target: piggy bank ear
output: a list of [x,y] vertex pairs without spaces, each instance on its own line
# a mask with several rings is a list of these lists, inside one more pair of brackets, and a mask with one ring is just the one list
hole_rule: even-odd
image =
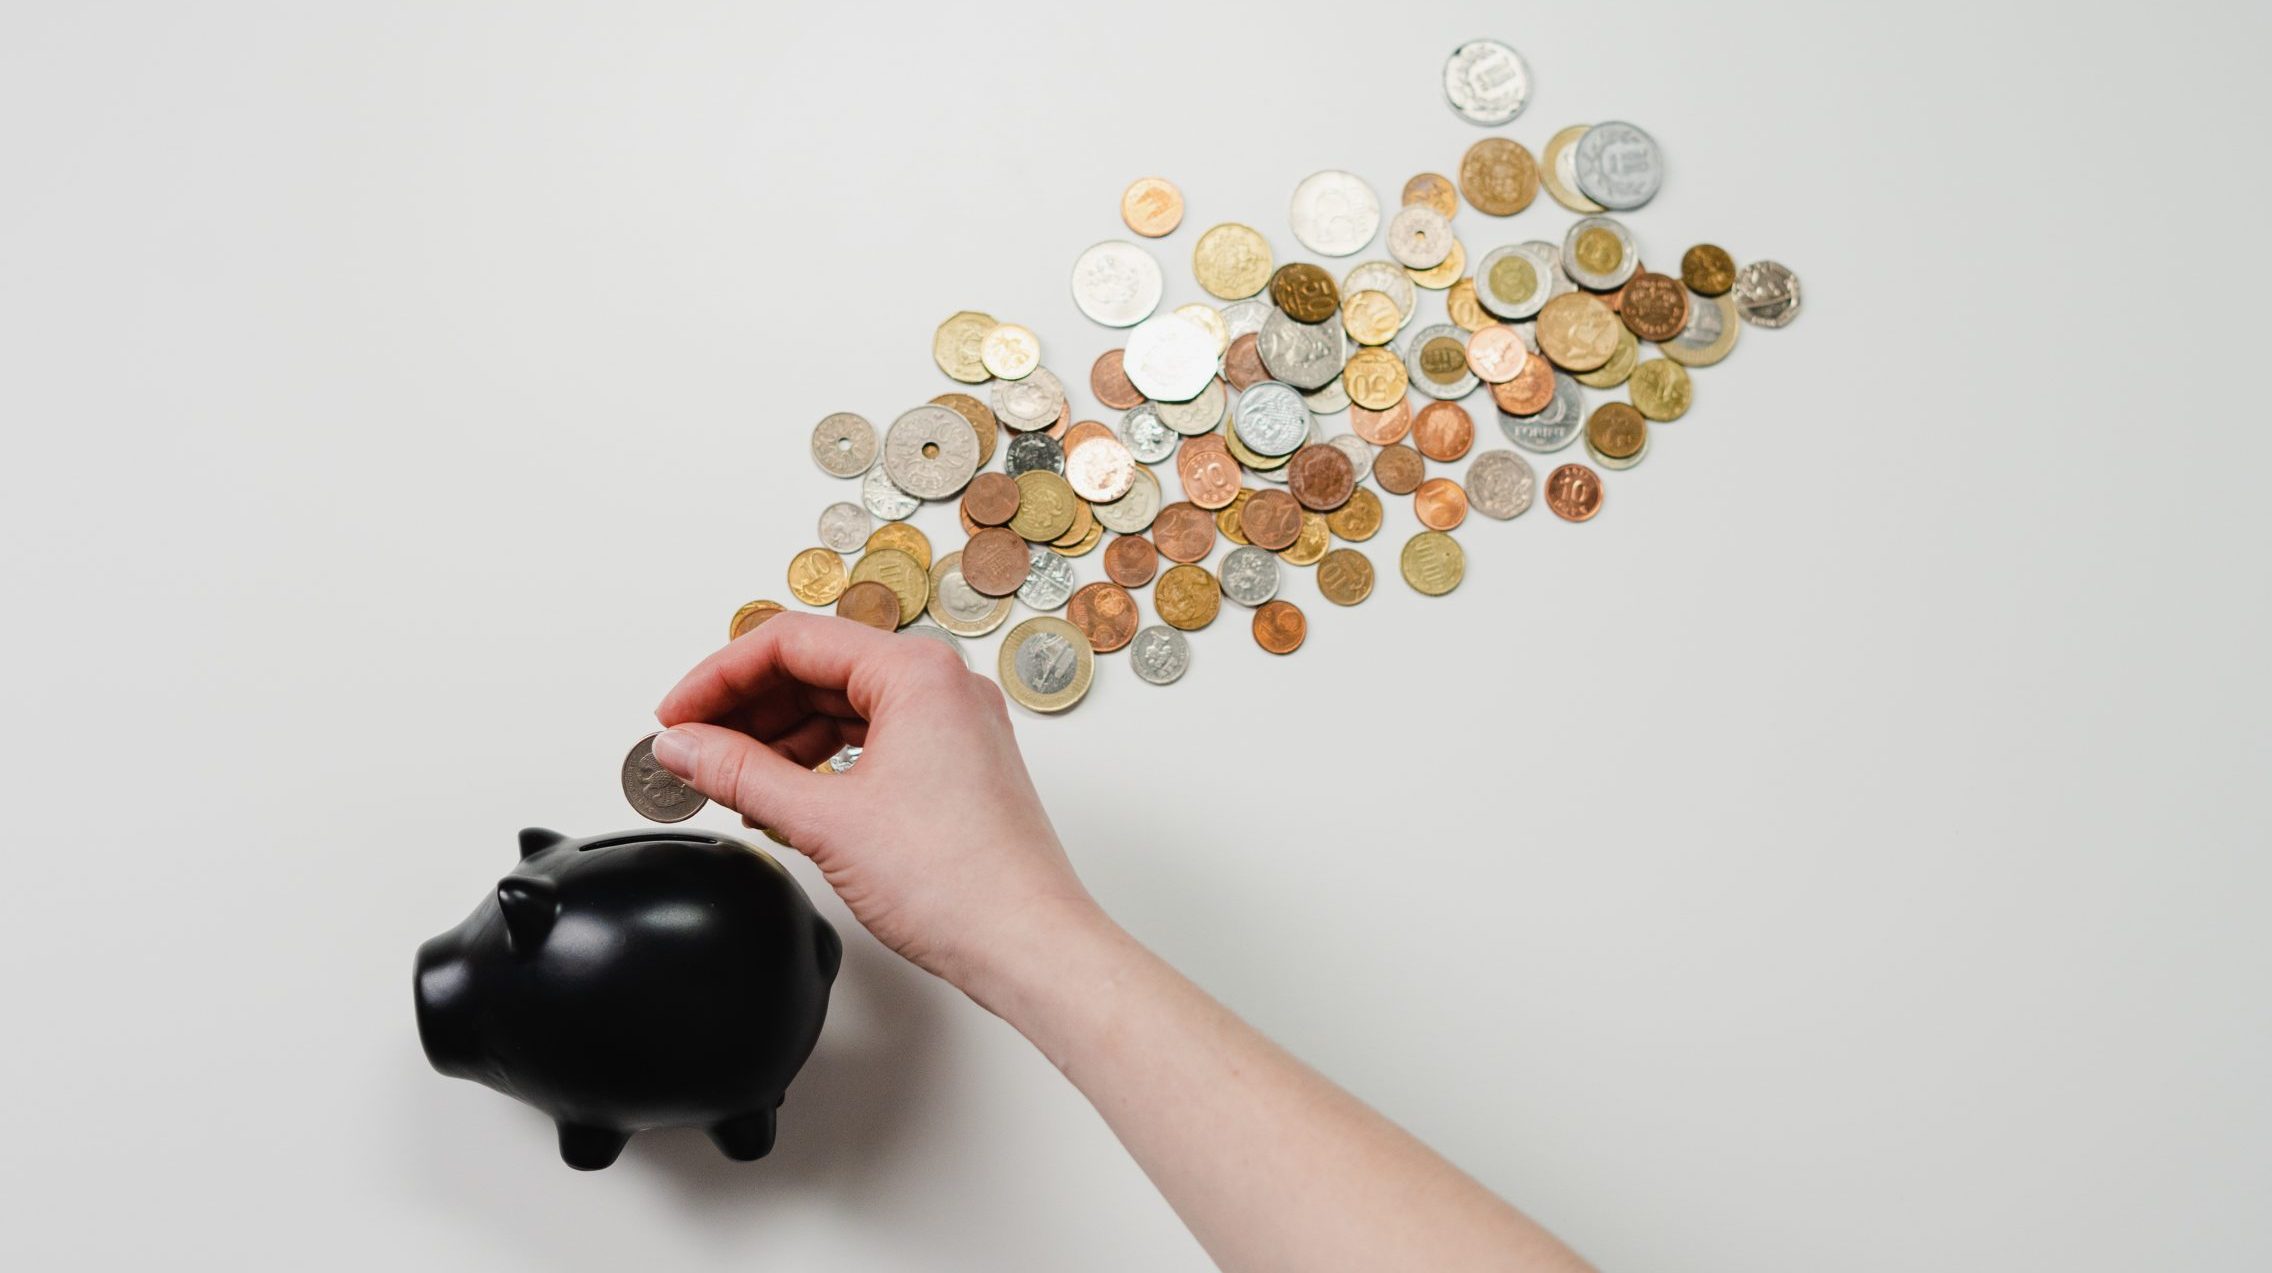
[[539,827],[529,827],[519,831],[519,850],[521,859],[525,860],[544,850],[567,839],[562,833]]
[[507,930],[509,949],[516,955],[530,955],[542,945],[558,915],[559,905],[557,886],[551,880],[510,876],[501,880],[498,887],[498,898]]

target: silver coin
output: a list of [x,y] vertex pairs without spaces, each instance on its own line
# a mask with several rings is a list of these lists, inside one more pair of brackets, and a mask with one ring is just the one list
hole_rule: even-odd
[[1471,462],[1463,485],[1471,508],[1488,516],[1503,520],[1514,518],[1528,509],[1533,501],[1536,482],[1535,470],[1518,454],[1512,450],[1492,449],[1481,452]]
[[1496,40],[1475,39],[1457,46],[1445,63],[1443,79],[1446,98],[1452,109],[1464,119],[1483,126],[1498,126],[1510,122],[1525,108],[1530,92],[1530,72],[1522,56],[1510,46]]
[[840,501],[825,508],[820,517],[818,527],[820,541],[825,546],[839,553],[854,553],[863,549],[873,528],[873,519],[865,507]]
[[1150,316],[1156,309],[1163,293],[1163,272],[1157,260],[1146,250],[1130,242],[1114,240],[1097,243],[1077,258],[1072,275],[1072,293],[1077,306],[1088,318],[1110,327],[1128,327]]
[[1351,255],[1372,241],[1380,225],[1380,203],[1372,190],[1360,177],[1342,170],[1322,170],[1304,179],[1294,190],[1289,212],[1293,233],[1304,246],[1322,255],[1336,257]]
[[1187,402],[1201,394],[1216,374],[1220,350],[1214,334],[1198,324],[1173,312],[1149,318],[1132,329],[1124,347],[1123,372],[1138,391],[1158,403]]
[[1116,500],[1092,505],[1092,511],[1097,520],[1108,529],[1120,534],[1138,534],[1149,528],[1162,508],[1162,494],[1157,478],[1147,469],[1138,466],[1128,492]]
[[[961,640],[937,625],[917,622],[899,630],[899,635],[919,637],[931,640],[943,645],[954,651],[965,667],[969,667],[969,659]],[[858,753],[855,748],[855,760]]]
[[1545,269],[1549,290],[1548,299],[1576,290],[1576,285],[1569,277],[1562,261],[1562,248],[1560,244],[1541,240],[1532,240],[1516,245],[1519,250]]
[[[841,747],[826,762],[830,772],[840,774],[846,772],[854,767],[863,753],[863,747],[848,744]],[[916,631],[914,627],[907,631]],[[967,667],[967,656],[964,663]]]
[[1528,319],[1537,314],[1551,296],[1554,268],[1521,245],[1507,245],[1490,250],[1478,264],[1474,273],[1476,298],[1479,305],[1494,316],[1508,320]]
[[1232,413],[1231,426],[1239,440],[1257,455],[1271,457],[1289,455],[1307,441],[1314,421],[1298,391],[1286,384],[1275,381],[1260,381],[1240,392]]
[[1279,310],[1273,310],[1257,339],[1257,354],[1273,378],[1305,391],[1321,388],[1341,373],[1346,357],[1346,334],[1337,316],[1323,323],[1301,323]]
[[1620,458],[1608,456],[1596,447],[1590,434],[1585,439],[1585,448],[1590,458],[1602,467],[1613,470],[1623,470],[1632,468],[1644,459],[1650,447],[1650,431],[1645,431],[1641,447],[1632,455]]
[[1373,260],[1361,263],[1351,269],[1342,282],[1341,295],[1345,299],[1362,291],[1377,291],[1387,296],[1396,306],[1400,314],[1399,329],[1408,324],[1416,311],[1418,298],[1417,288],[1404,268],[1393,262]]
[[1787,326],[1801,310],[1801,291],[1798,277],[1789,268],[1770,260],[1749,262],[1739,270],[1732,291],[1738,315],[1743,321],[1759,327],[1774,329]]
[[1467,332],[1454,324],[1438,324],[1419,330],[1410,340],[1405,357],[1411,387],[1428,396],[1441,400],[1457,400],[1473,392],[1480,382],[1467,365],[1465,355]]
[[1125,495],[1133,486],[1136,462],[1129,450],[1113,437],[1094,437],[1083,443],[1067,458],[1064,476],[1076,495],[1092,504],[1111,502]]
[[1572,174],[1581,193],[1611,210],[1632,210],[1649,202],[1659,190],[1663,176],[1662,158],[1653,138],[1642,129],[1620,120],[1593,125],[1572,147]]
[[1515,445],[1536,453],[1552,453],[1567,447],[1582,430],[1584,411],[1583,391],[1576,381],[1565,373],[1558,370],[1554,372],[1554,394],[1548,405],[1537,413],[1525,416],[1499,412],[1498,420],[1503,432]]
[[1259,333],[1264,322],[1277,308],[1268,301],[1258,297],[1226,303],[1219,311],[1226,329],[1226,344],[1237,339],[1240,335]]
[[1036,611],[1049,611],[1059,609],[1065,605],[1075,588],[1074,570],[1070,560],[1039,544],[1029,545],[1029,574],[1015,595],[1019,600]]
[[1249,608],[1258,607],[1275,596],[1279,585],[1279,563],[1275,554],[1263,548],[1248,545],[1232,549],[1219,563],[1219,584],[1224,597]]
[[977,438],[968,421],[952,408],[925,403],[899,415],[886,434],[882,466],[896,485],[920,499],[944,500],[965,488],[978,468],[979,458]]
[[1373,447],[1361,437],[1353,433],[1343,433],[1329,437],[1326,443],[1343,452],[1352,463],[1355,483],[1363,483],[1370,474],[1375,453]]
[[1118,431],[1120,439],[1136,459],[1145,463],[1159,463],[1173,455],[1180,441],[1180,435],[1164,423],[1155,404],[1147,401],[1124,413]]
[[1014,478],[1028,471],[1045,471],[1060,475],[1064,472],[1065,459],[1060,442],[1043,431],[1013,435],[1006,444],[1004,466],[1007,474]]
[[[1710,365],[1724,358],[1732,349],[1735,335],[1740,334],[1741,325],[1731,325],[1731,318],[1738,316],[1738,304],[1731,293],[1716,297],[1691,297],[1687,320],[1680,334],[1668,342],[1657,342],[1659,349],[1674,361],[1690,367]],[[1728,338],[1728,348],[1719,348],[1722,338]]]
[[1422,202],[1403,206],[1391,219],[1386,244],[1388,252],[1395,260],[1411,269],[1425,270],[1441,264],[1451,254],[1454,238],[1449,219]]
[[998,420],[1004,427],[1016,432],[1027,432],[1054,424],[1068,403],[1061,380],[1045,367],[1039,367],[1020,380],[994,380],[990,396],[991,407]]
[[658,823],[676,823],[688,819],[705,807],[707,799],[659,763],[653,756],[654,733],[639,740],[629,752],[621,766],[621,786],[627,800],[639,816]]
[[[1572,225],[1565,238],[1560,255],[1560,266],[1577,284],[1590,290],[1605,291],[1619,288],[1638,270],[1639,254],[1631,234],[1620,222],[1610,217],[1597,216],[1583,218]],[[1601,270],[1588,268],[1579,251],[1580,238],[1595,230],[1607,230],[1619,244],[1619,258],[1613,269]]]
[[1350,402],[1342,377],[1338,375],[1322,388],[1304,394],[1304,401],[1314,416],[1331,415],[1348,409]]
[[868,471],[862,482],[862,503],[869,512],[882,520],[895,521],[903,520],[914,513],[922,501],[895,485],[883,467],[877,466]]
[[1058,631],[1039,631],[1028,634],[1018,645],[1013,656],[1013,671],[1020,683],[1036,694],[1051,695],[1067,689],[1079,674],[1080,656],[1072,642]]
[[1140,679],[1155,685],[1168,685],[1181,678],[1188,669],[1190,661],[1190,647],[1183,633],[1162,623],[1142,628],[1132,640],[1129,648],[1132,668]]
[[849,412],[837,412],[824,417],[815,427],[811,436],[811,453],[817,464],[830,475],[841,478],[859,477],[871,467],[877,455],[877,439],[872,425],[862,416]]
[[1205,389],[1187,402],[1166,402],[1154,403],[1160,422],[1181,436],[1197,436],[1213,430],[1222,423],[1228,402],[1228,391],[1225,382],[1218,376],[1210,379]]

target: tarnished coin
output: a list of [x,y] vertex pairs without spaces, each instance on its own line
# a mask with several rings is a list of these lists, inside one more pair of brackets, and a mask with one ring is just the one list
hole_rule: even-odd
[[1320,389],[1342,373],[1346,358],[1346,335],[1337,321],[1303,323],[1280,311],[1267,319],[1257,339],[1257,353],[1274,378],[1303,391]]
[[1642,270],[1635,273],[1622,289],[1618,313],[1623,322],[1637,338],[1654,342],[1673,339],[1685,328],[1688,308],[1688,290],[1682,282],[1671,277]]
[[1375,572],[1369,559],[1360,551],[1349,548],[1340,548],[1327,553],[1318,564],[1317,580],[1320,592],[1332,603],[1342,606],[1354,606],[1370,596],[1375,580]]
[[1393,261],[1370,260],[1354,266],[1344,278],[1340,290],[1345,306],[1349,298],[1366,291],[1379,292],[1395,303],[1399,315],[1398,329],[1409,322],[1417,309],[1417,290],[1408,271]]
[[1301,525],[1301,507],[1288,492],[1271,489],[1256,491],[1241,513],[1240,525],[1245,536],[1252,545],[1275,551],[1293,544],[1299,536]]
[[1175,454],[1180,435],[1164,423],[1154,405],[1147,402],[1129,410],[1123,415],[1119,428],[1119,437],[1134,458],[1142,463],[1160,463]]
[[1801,306],[1801,292],[1798,278],[1789,268],[1770,260],[1759,260],[1745,265],[1737,274],[1733,284],[1733,292],[1737,313],[1743,321],[1765,328],[1780,328],[1789,324],[1799,313]]
[[1147,250],[1126,241],[1110,240],[1096,244],[1082,253],[1073,266],[1071,288],[1076,305],[1089,319],[1110,327],[1128,327],[1152,315],[1161,300],[1165,280],[1159,263]]
[[1464,554],[1456,540],[1440,531],[1425,530],[1409,539],[1400,553],[1400,570],[1409,585],[1424,595],[1441,596],[1456,588],[1464,576]]
[[1153,685],[1168,685],[1181,678],[1189,668],[1190,648],[1187,639],[1177,629],[1161,624],[1144,627],[1137,633],[1130,646],[1130,663],[1138,678]]
[[1603,501],[1603,487],[1598,475],[1584,465],[1565,464],[1550,472],[1545,485],[1545,499],[1550,510],[1566,521],[1581,522],[1591,519],[1599,510]]
[[1374,476],[1383,490],[1396,495],[1411,494],[1424,478],[1425,463],[1417,451],[1402,443],[1383,448],[1375,457]]
[[1464,153],[1459,172],[1460,191],[1472,207],[1491,216],[1507,216],[1519,212],[1534,200],[1538,183],[1536,163],[1530,152],[1518,142],[1502,137],[1488,137],[1477,142]]
[[1088,441],[1067,457],[1065,477],[1076,494],[1092,503],[1113,501],[1126,494],[1133,484],[1136,462],[1130,451],[1115,438],[1105,437]]
[[828,506],[821,514],[818,526],[819,538],[824,546],[839,553],[858,552],[865,544],[873,525],[873,518],[862,506],[840,502]]
[[1029,568],[1027,577],[1016,593],[1017,599],[1032,609],[1039,611],[1055,610],[1065,605],[1075,587],[1075,575],[1070,561],[1042,544],[1028,545]]
[[873,426],[864,418],[852,412],[837,412],[824,417],[814,428],[811,438],[811,452],[817,464],[830,475],[841,478],[857,477],[866,472],[873,463],[877,453],[877,441]]
[[1078,588],[1067,604],[1067,618],[1085,635],[1095,653],[1110,653],[1128,645],[1140,624],[1136,601],[1125,588],[1114,582],[1093,582]]
[[[1352,392],[1351,428],[1366,442],[1379,446],[1392,445],[1402,440],[1409,432],[1411,417],[1409,400],[1404,391],[1406,383],[1402,362],[1385,350],[1380,355],[1389,360],[1395,369],[1395,393],[1392,400],[1378,406]],[[1350,365],[1354,368],[1357,360],[1353,358]]]
[[1287,467],[1289,491],[1302,506],[1320,512],[1327,512],[1342,505],[1352,494],[1356,480],[1354,467],[1343,450],[1328,444],[1305,444],[1297,450]]
[[851,571],[851,582],[855,584],[870,581],[882,583],[893,592],[899,604],[899,616],[895,627],[909,624],[922,613],[928,597],[928,566],[909,553],[895,548],[870,549],[855,563]]
[[1161,423],[1177,434],[1189,437],[1211,432],[1223,424],[1229,401],[1228,390],[1222,378],[1215,378],[1195,397],[1186,402],[1162,402],[1152,404]]
[[1567,447],[1579,435],[1585,414],[1582,390],[1569,375],[1557,371],[1552,374],[1552,389],[1547,404],[1538,412],[1525,415],[1501,411],[1499,422],[1503,432],[1515,445],[1536,453],[1551,453]]
[[1263,366],[1257,348],[1258,332],[1247,332],[1236,336],[1228,347],[1223,361],[1224,365],[1223,378],[1235,389],[1244,389],[1252,384],[1271,378],[1268,370]]
[[971,311],[959,311],[948,318],[936,330],[933,349],[934,361],[944,373],[953,379],[966,384],[980,384],[991,377],[981,360],[980,345],[985,333],[996,325],[996,320],[989,314]]
[[1573,149],[1573,178],[1580,193],[1612,210],[1630,210],[1646,204],[1656,194],[1663,177],[1662,160],[1654,140],[1644,130],[1624,121],[1610,121],[1594,125],[1578,139]]
[[886,584],[878,580],[864,580],[848,585],[835,602],[835,615],[887,632],[896,631],[902,606],[898,595]]
[[1129,492],[1117,500],[1093,506],[1093,514],[1097,522],[1105,528],[1121,534],[1135,534],[1143,532],[1151,526],[1162,506],[1161,489],[1157,480],[1148,469],[1139,466]]
[[1302,645],[1306,637],[1306,617],[1295,603],[1283,600],[1271,600],[1256,608],[1251,624],[1251,629],[1257,644],[1270,653],[1281,655],[1290,654]]
[[1241,300],[1262,291],[1272,274],[1273,256],[1267,241],[1257,232],[1244,224],[1227,222],[1212,227],[1201,235],[1194,248],[1193,267],[1198,282],[1210,294],[1226,300]]
[[1589,449],[1597,456],[1611,460],[1624,460],[1638,455],[1647,442],[1647,422],[1640,412],[1629,404],[1609,401],[1596,408],[1586,424],[1586,438]]
[[1630,234],[1622,224],[1612,218],[1596,216],[1585,218],[1575,223],[1566,234],[1560,256],[1560,265],[1579,286],[1598,291],[1605,291],[1622,286],[1638,268],[1639,257]]
[[991,598],[1006,597],[1015,593],[1024,583],[1030,571],[1030,559],[1027,542],[1006,528],[991,527],[983,529],[971,538],[961,554],[961,578],[973,591]]
[[969,395],[960,393],[948,393],[932,398],[932,404],[946,407],[956,412],[969,424],[977,441],[979,467],[983,468],[992,458],[997,440],[998,422],[990,408]]
[[1410,377],[1404,361],[1386,346],[1360,348],[1347,362],[1340,380],[1353,405],[1351,425],[1370,440],[1381,441],[1380,433],[1396,432],[1385,441],[1395,441],[1409,421],[1407,399]]
[[658,823],[677,823],[688,819],[707,805],[707,799],[663,766],[653,756],[654,733],[639,740],[626,756],[621,768],[621,786],[627,800],[639,816]]
[[1533,468],[1516,451],[1493,449],[1478,454],[1469,466],[1464,487],[1470,506],[1476,511],[1500,520],[1513,519],[1532,505],[1536,480]]
[[1166,179],[1157,177],[1144,177],[1131,182],[1121,197],[1121,216],[1132,231],[1144,237],[1157,238],[1172,232],[1180,223],[1185,207],[1179,188]]
[[1483,381],[1494,384],[1504,383],[1519,374],[1529,356],[1520,336],[1510,327],[1500,324],[1492,324],[1468,335],[1467,359],[1470,369]]
[[1559,367],[1571,371],[1590,371],[1606,363],[1618,348],[1620,321],[1599,299],[1580,291],[1553,298],[1539,314],[1537,335],[1543,354]]
[[1364,542],[1377,534],[1383,522],[1383,507],[1378,497],[1368,488],[1358,487],[1340,508],[1327,515],[1327,523],[1331,534],[1347,542]]
[[1031,374],[1040,364],[1040,344],[1037,336],[1022,324],[998,323],[983,334],[980,341],[980,362],[993,377],[1005,380],[1020,380]]
[[1241,605],[1252,609],[1275,596],[1279,583],[1279,563],[1275,556],[1261,547],[1250,545],[1236,548],[1225,555],[1219,567],[1219,584],[1225,597]]
[[1457,400],[1474,391],[1479,383],[1466,361],[1466,331],[1452,324],[1438,324],[1423,329],[1412,337],[1406,357],[1410,385],[1425,394],[1438,400]]
[[1194,631],[1205,627],[1215,619],[1220,607],[1220,592],[1214,577],[1202,567],[1194,564],[1179,564],[1162,573],[1154,585],[1155,604],[1163,622],[1179,630]]
[[1149,318],[1132,329],[1125,346],[1123,368],[1133,385],[1148,397],[1160,402],[1185,402],[1199,395],[1215,377],[1218,364],[1216,340],[1205,328],[1173,313]]
[[1449,220],[1444,214],[1425,204],[1406,204],[1390,220],[1386,246],[1392,258],[1409,269],[1426,270],[1439,265],[1450,255],[1455,240]]
[[1052,616],[1036,616],[1014,626],[1004,638],[998,656],[998,679],[1007,695],[1032,711],[1054,713],[1071,707],[1086,695],[1094,676],[1094,653],[1087,638],[1072,624]]
[[1347,256],[1365,247],[1374,237],[1380,224],[1380,205],[1372,189],[1361,178],[1342,170],[1322,170],[1304,179],[1296,188],[1288,210],[1295,238],[1314,252],[1331,257]]
[[1575,376],[1581,385],[1592,388],[1612,388],[1624,384],[1639,362],[1639,344],[1629,325],[1621,332],[1617,350],[1601,367]]
[[1680,418],[1690,406],[1692,399],[1692,381],[1685,367],[1668,359],[1652,359],[1639,365],[1631,378],[1628,389],[1632,404],[1639,414],[1652,421],[1667,422]]
[[1032,370],[1023,380],[995,382],[990,393],[991,408],[1002,425],[1016,432],[1027,432],[1050,427],[1067,412],[1068,403],[1062,383],[1046,366]]
[[809,606],[823,606],[833,603],[841,595],[848,581],[848,573],[843,558],[833,550],[821,546],[800,551],[789,563],[787,581],[791,592],[800,601]]
[[1371,470],[1373,451],[1372,446],[1355,433],[1341,433],[1328,437],[1326,444],[1340,451],[1350,462],[1352,487],[1365,481]]
[[781,603],[768,600],[757,600],[745,604],[736,611],[729,624],[729,640],[736,639],[755,629],[774,616],[784,612],[785,608]]
[[1426,459],[1442,462],[1455,461],[1465,455],[1472,445],[1474,434],[1473,419],[1464,408],[1453,402],[1433,402],[1423,408],[1414,419],[1411,437],[1412,444]]
[[1659,342],[1658,347],[1665,357],[1685,366],[1696,367],[1712,365],[1724,359],[1736,344],[1741,328],[1738,318],[1738,305],[1734,295],[1724,294],[1720,296],[1698,298],[1690,304],[1687,323],[1680,335],[1671,341]]
[[1124,350],[1112,349],[1099,356],[1092,366],[1090,381],[1091,393],[1108,408],[1125,411],[1138,407],[1144,402],[1144,397],[1127,378],[1123,366]]
[[994,527],[1006,525],[1017,511],[1022,496],[1012,477],[999,473],[978,474],[966,490],[962,502],[964,514],[972,521],[981,526]]
[[1730,290],[1735,283],[1737,270],[1731,255],[1717,245],[1701,243],[1688,248],[1682,259],[1682,281],[1692,291],[1703,296],[1718,296]]
[[1313,417],[1298,393],[1289,385],[1275,381],[1263,381],[1241,392],[1232,410],[1232,426],[1239,439],[1246,447],[1263,456],[1290,456],[1310,435]]
[[1457,189],[1449,179],[1439,174],[1429,172],[1419,174],[1410,179],[1403,188],[1401,202],[1405,205],[1421,204],[1432,208],[1447,219],[1456,215],[1458,204]]
[[882,465],[894,484],[919,499],[946,499],[956,495],[970,480],[978,466],[977,442],[967,421],[948,407],[927,404],[910,409],[896,419],[885,437]]
[[1417,286],[1433,290],[1446,290],[1467,272],[1467,259],[1464,245],[1456,237],[1451,240],[1446,257],[1435,266],[1424,269],[1407,269],[1408,276]]
[[1188,501],[1180,501],[1163,506],[1153,525],[1152,536],[1159,555],[1181,563],[1195,563],[1205,558],[1213,549],[1216,533],[1215,521],[1206,510]]
[[[946,554],[933,564],[930,573],[930,595],[926,610],[930,618],[944,629],[961,637],[983,636],[995,630],[1006,620],[1014,606],[1009,595],[993,596],[982,593],[970,585],[962,568],[966,552],[959,551]],[[1020,563],[1024,562],[1024,544],[1012,538]]]
[[1463,488],[1449,478],[1438,477],[1423,481],[1414,493],[1415,515],[1422,525],[1432,530],[1447,531],[1455,528],[1464,521],[1469,505]]
[[1403,317],[1393,300],[1385,293],[1378,291],[1363,291],[1345,299],[1340,310],[1345,332],[1362,346],[1386,345],[1401,326]]
[[1591,125],[1575,125],[1558,131],[1549,141],[1540,156],[1541,181],[1554,199],[1570,210],[1583,214],[1599,213],[1607,210],[1576,189],[1574,168],[1574,149],[1577,142],[1589,129]]
[[1065,458],[1061,443],[1043,431],[1014,435],[1005,452],[1005,473],[1013,479],[1027,472],[1043,471],[1063,475]]
[[1104,549],[1103,566],[1108,577],[1125,588],[1138,588],[1150,583],[1157,571],[1159,554],[1151,541],[1141,535],[1120,535],[1113,539]]
[[1530,72],[1523,58],[1510,46],[1497,40],[1475,39],[1457,46],[1445,63],[1443,78],[1446,99],[1454,112],[1470,122],[1493,127],[1509,123],[1524,109],[1530,93]]
[[1292,262],[1280,267],[1272,276],[1268,291],[1273,303],[1297,321],[1304,323],[1321,323],[1332,317],[1340,303],[1339,292],[1331,276],[1319,266],[1308,262]]
[[932,563],[932,550],[929,539],[920,529],[903,522],[891,522],[875,528],[863,543],[864,550],[871,553],[881,549],[896,549],[907,554],[927,571]]
[[1009,523],[1009,528],[1030,543],[1046,543],[1064,534],[1074,523],[1076,497],[1062,478],[1045,470],[1032,470],[1020,474],[1015,480],[1019,488],[1020,502],[1018,510]]

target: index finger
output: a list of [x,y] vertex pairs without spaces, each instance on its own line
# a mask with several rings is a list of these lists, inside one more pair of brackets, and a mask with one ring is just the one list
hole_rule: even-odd
[[737,709],[795,685],[842,692],[856,713],[868,719],[882,698],[894,666],[903,660],[911,644],[865,624],[838,617],[784,613],[721,648],[688,672],[656,708],[656,718],[665,726],[720,719]]

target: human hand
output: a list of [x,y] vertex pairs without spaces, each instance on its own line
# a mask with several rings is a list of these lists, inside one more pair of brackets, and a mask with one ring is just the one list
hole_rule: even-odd
[[[1003,959],[1049,946],[1050,931],[1101,918],[1054,833],[1022,761],[1001,690],[934,642],[903,637],[840,618],[787,613],[731,642],[690,671],[657,708],[656,759],[709,798],[739,811],[751,825],[770,827],[813,861],[859,921],[891,949],[985,1002],[982,984]],[[816,774],[813,767],[848,743],[864,748],[856,767],[842,774]]]

